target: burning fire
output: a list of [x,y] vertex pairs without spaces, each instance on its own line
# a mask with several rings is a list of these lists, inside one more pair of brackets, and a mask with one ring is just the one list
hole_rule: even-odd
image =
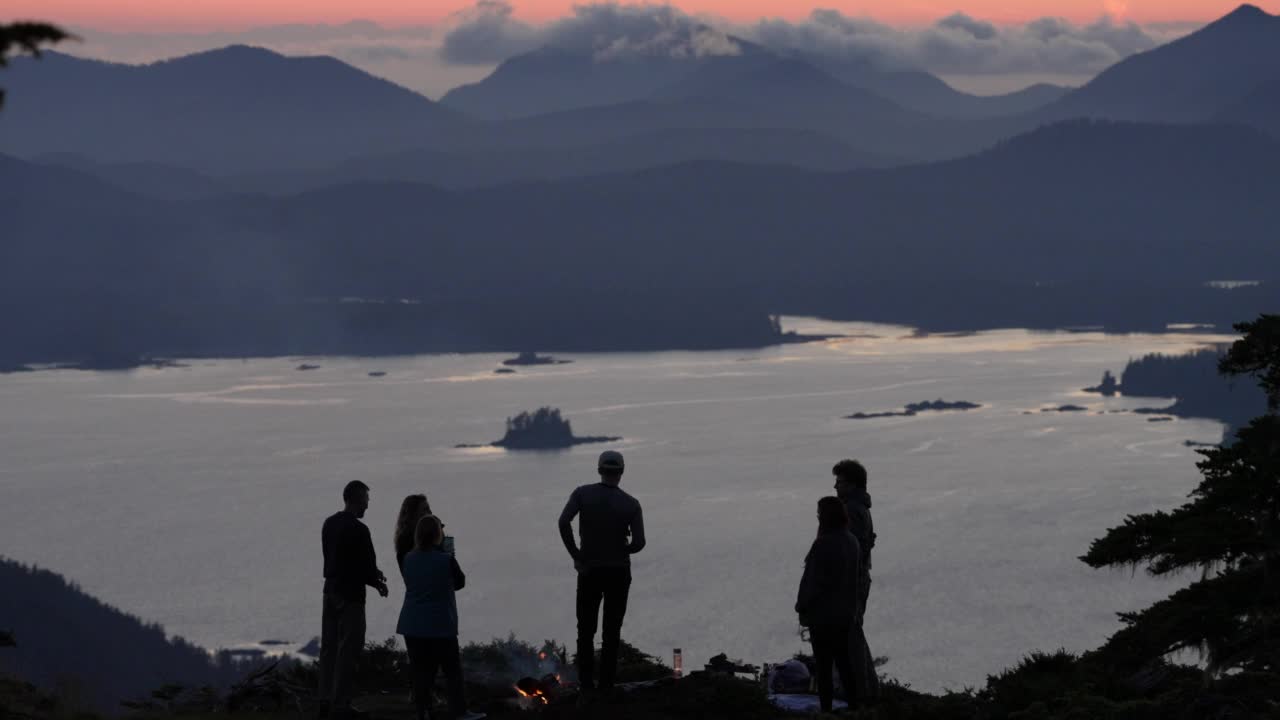
[[517,690],[521,696],[528,698],[535,698],[541,701],[544,705],[548,704],[548,700],[541,689],[536,688],[531,692],[527,692],[523,689],[517,686]]
[[540,681],[530,677],[523,678],[515,684],[515,688],[522,697],[539,700],[544,706],[549,703],[547,692],[551,689],[559,685],[559,677],[555,675],[548,675]]

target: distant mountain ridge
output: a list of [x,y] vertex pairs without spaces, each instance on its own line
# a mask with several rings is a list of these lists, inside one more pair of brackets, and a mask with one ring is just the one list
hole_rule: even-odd
[[991,118],[1027,113],[1047,105],[1070,92],[1071,88],[1042,83],[1006,94],[987,96],[972,95],[957,90],[935,75],[921,70],[883,68],[868,60],[860,58],[837,58],[797,51],[796,55],[844,82],[877,94],[905,108],[938,116],[965,119]]
[[1274,83],[1280,76],[1280,17],[1271,15],[1254,5],[1242,5],[1231,13],[1191,34],[1151,50],[1131,56],[1103,72],[1092,81],[1035,114],[1037,118],[1048,121],[1073,117],[1095,117],[1128,121],[1189,123],[1211,121],[1266,83]]
[[0,151],[30,156],[50,152],[84,153],[104,162],[157,162],[202,169],[321,167],[349,157],[426,145],[464,131],[470,120],[417,94],[328,57],[290,58],[259,48],[234,46],[141,66],[118,65],[47,52],[42,59],[18,59],[5,73],[11,102],[0,117]]
[[31,158],[36,163],[72,168],[137,194],[166,199],[208,198],[238,192],[284,195],[357,182],[397,181],[429,184],[454,190],[521,181],[550,180],[639,170],[695,160],[711,160],[835,171],[902,164],[899,158],[860,152],[839,141],[819,133],[782,129],[731,129],[697,128],[644,131],[609,141],[566,148],[501,148],[460,151],[417,149],[353,158],[328,168],[313,170],[271,170],[214,177],[191,170],[154,163],[99,163],[81,155],[62,153]]
[[700,57],[646,54],[602,59],[594,49],[548,46],[505,60],[484,80],[454,88],[441,98],[441,103],[476,117],[498,121],[689,94],[688,89],[695,85],[709,86],[710,75],[738,75],[780,62],[802,61],[841,83],[876,94],[908,110],[946,117],[965,118],[993,117],[1030,111],[1063,96],[1069,89],[1044,84],[1002,96],[982,97],[959,92],[928,71],[908,69],[885,69],[862,59],[835,59],[807,52],[776,52],[737,37],[726,37],[736,52]]

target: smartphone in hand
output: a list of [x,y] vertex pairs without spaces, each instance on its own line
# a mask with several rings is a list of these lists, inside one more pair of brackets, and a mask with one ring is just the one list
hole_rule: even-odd
[[455,539],[453,536],[445,535],[441,545],[442,550],[451,556],[455,556]]

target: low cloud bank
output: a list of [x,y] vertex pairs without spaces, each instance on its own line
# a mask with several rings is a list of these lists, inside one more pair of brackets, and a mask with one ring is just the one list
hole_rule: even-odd
[[710,17],[689,15],[671,6],[594,4],[576,6],[570,15],[538,26],[518,20],[507,0],[481,0],[471,8],[452,17],[443,32],[441,51],[443,61],[456,64],[495,64],[517,54],[547,45],[590,51],[606,56],[663,52],[685,54],[733,52],[735,36],[780,51],[798,51],[841,59],[862,59],[889,67],[923,68],[939,74],[1016,74],[1038,73],[1068,75],[1095,73],[1130,55],[1155,47],[1194,29],[1195,25],[1163,25],[1146,27],[1105,17],[1082,26],[1060,18],[1046,17],[1020,25],[1002,26],[962,13],[951,14],[924,28],[901,28],[820,8],[800,22],[766,18],[751,24],[736,24]]

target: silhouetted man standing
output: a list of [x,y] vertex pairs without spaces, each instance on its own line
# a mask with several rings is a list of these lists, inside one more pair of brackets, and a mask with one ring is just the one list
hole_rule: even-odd
[[321,643],[319,693],[322,704],[321,714],[360,716],[365,714],[351,707],[351,686],[357,661],[365,640],[366,619],[365,615],[366,585],[375,588],[383,598],[388,595],[385,575],[377,568],[375,552],[368,527],[360,521],[369,505],[369,487],[360,481],[351,481],[343,489],[344,509],[326,519],[321,533],[324,562],[323,614]]
[[[600,454],[598,462],[599,483],[579,487],[573,491],[559,519],[560,534],[578,572],[576,606],[578,629],[577,651],[579,678],[583,689],[590,690],[595,687],[594,638],[603,601],[603,624],[599,689],[611,689],[615,679],[621,631],[631,583],[630,555],[640,552],[646,544],[641,507],[637,500],[619,488],[625,466],[623,456],[614,450]],[[574,539],[572,525],[575,516],[579,516],[580,549]]]
[[856,460],[846,459],[837,463],[832,470],[836,480],[834,486],[838,496],[844,502],[850,521],[849,531],[857,538],[862,553],[861,574],[850,647],[853,673],[859,684],[854,690],[860,701],[874,701],[878,695],[878,678],[863,626],[871,582],[871,551],[875,544],[876,536],[870,510],[871,499],[867,490],[868,478],[866,468]]

